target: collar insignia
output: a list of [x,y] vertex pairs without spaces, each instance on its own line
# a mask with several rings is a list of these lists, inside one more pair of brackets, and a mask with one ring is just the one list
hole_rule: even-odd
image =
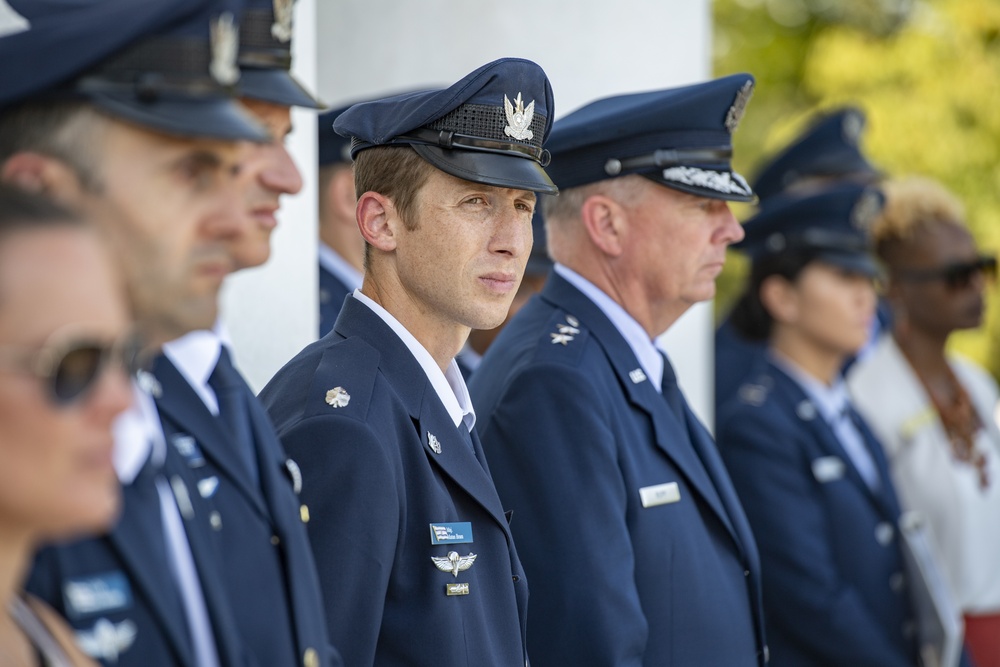
[[470,552],[467,556],[461,557],[456,551],[449,551],[446,557],[430,557],[438,569],[444,572],[451,572],[456,579],[459,572],[467,570],[472,566],[478,555]]
[[351,397],[347,391],[342,386],[338,386],[326,392],[325,402],[334,408],[346,407],[349,403]]
[[505,94],[504,97],[504,106],[506,118],[508,124],[504,129],[504,134],[516,140],[531,140],[533,137],[533,132],[529,129],[533,119],[534,111],[534,101],[530,102],[527,107],[524,106],[521,93],[519,91],[513,105]]
[[725,123],[726,128],[731,135],[737,128],[744,114],[746,106],[752,96],[754,88],[753,82],[747,81],[737,93],[733,103],[726,116]]
[[271,27],[271,34],[278,42],[287,43],[290,41],[292,36],[293,0],[274,0],[273,4],[274,12],[274,22]]
[[436,436],[428,431],[428,443],[430,447],[435,454],[441,454],[442,450],[441,444]]
[[237,64],[237,57],[239,46],[238,28],[231,12],[224,12],[210,23],[211,49],[211,56],[210,73],[217,82],[224,86],[231,86],[238,81],[240,74]]

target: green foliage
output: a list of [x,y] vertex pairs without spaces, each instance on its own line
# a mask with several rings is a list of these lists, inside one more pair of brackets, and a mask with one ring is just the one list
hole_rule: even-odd
[[[869,120],[863,143],[867,156],[890,175],[922,174],[939,180],[965,202],[969,225],[980,246],[994,253],[1000,246],[1000,101],[1000,1],[988,0],[714,0],[714,68],[717,76],[749,70],[758,80],[757,90],[735,139],[736,168],[752,176],[761,164],[795,137],[819,110],[851,103],[863,109]],[[1000,375],[1000,313],[991,305],[984,328],[952,337],[954,347]],[[725,313],[741,287],[747,264],[733,255],[719,283],[718,312]],[[752,208],[735,211],[742,220],[752,214]]]

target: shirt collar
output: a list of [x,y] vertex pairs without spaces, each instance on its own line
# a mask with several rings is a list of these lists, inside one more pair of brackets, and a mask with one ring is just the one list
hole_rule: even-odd
[[353,296],[377,315],[395,332],[420,365],[456,427],[464,423],[470,432],[475,424],[476,417],[468,390],[457,363],[453,358],[444,374],[431,355],[403,325],[388,311],[358,290],[354,290]]
[[772,349],[769,353],[771,361],[792,378],[803,390],[816,407],[827,423],[834,424],[840,419],[849,404],[848,392],[843,378],[839,375],[832,385],[828,385],[820,381],[811,375],[795,362]]
[[358,289],[362,286],[363,280],[363,274],[359,271],[334,250],[324,243],[320,242],[318,245],[318,255],[320,265],[326,270],[335,276],[350,290]]
[[194,331],[167,343],[163,347],[163,353],[178,369],[191,386],[207,386],[208,380],[218,361],[222,343],[217,331],[199,330]]
[[660,352],[642,326],[619,304],[598,287],[582,276],[566,266],[556,263],[554,268],[557,273],[588,297],[609,319],[625,340],[638,360],[648,379],[658,392],[662,392],[663,360]]

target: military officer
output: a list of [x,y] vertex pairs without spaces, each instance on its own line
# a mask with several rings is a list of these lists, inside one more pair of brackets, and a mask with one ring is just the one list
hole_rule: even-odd
[[362,285],[365,240],[358,231],[355,215],[356,199],[350,152],[350,139],[337,134],[332,127],[336,118],[350,107],[343,107],[318,115],[319,197],[319,286],[320,338],[331,330],[346,296]]
[[408,94],[354,106],[336,119],[335,130],[352,138],[359,228],[367,243],[364,285],[346,300],[332,332],[291,360],[260,393],[286,448],[303,470],[302,500],[310,509],[309,533],[320,573],[331,637],[348,665],[517,665],[525,663],[524,623],[527,598],[526,582],[478,439],[472,432],[476,416],[454,358],[472,329],[497,326],[505,317],[528,259],[536,192],[556,192],[540,163],[547,157],[541,147],[551,125],[553,97],[546,75],[535,63],[506,58],[482,66],[449,88]]
[[760,549],[765,589],[764,603],[773,665],[797,666],[911,667],[917,664],[915,628],[897,525],[900,511],[882,448],[849,402],[840,370],[845,359],[864,345],[876,302],[872,279],[878,270],[867,249],[866,226],[881,210],[881,194],[860,184],[845,184],[821,192],[772,198],[746,225],[745,248],[754,261],[746,298],[751,303],[732,324],[743,337],[764,341],[768,348],[736,395],[718,414],[717,436],[720,449],[749,518]]
[[[854,107],[845,107],[821,114],[804,133],[767,163],[760,171],[752,186],[762,203],[784,192],[803,192],[822,189],[841,181],[872,182],[881,176],[879,172],[863,154],[860,143],[865,124],[865,117],[862,111]],[[719,326],[715,334],[715,386],[716,412],[735,394],[764,348],[760,342],[747,340],[736,332],[727,317]]]
[[[152,370],[162,389],[155,400],[167,439],[182,454],[198,484],[198,492],[212,503],[220,518],[222,574],[244,644],[260,665],[328,665],[339,660],[329,647],[318,579],[304,524],[308,510],[296,501],[296,467],[287,459],[262,406],[233,365],[221,323],[212,330],[197,330],[165,345]],[[283,142],[291,127],[291,105],[316,109],[320,104],[290,74],[292,25],[291,6],[267,0],[248,0],[240,20],[241,104],[271,132],[271,141],[245,145],[239,182],[245,187],[245,205],[248,224],[226,244],[235,269],[258,266],[268,259],[280,196],[299,192],[302,179]]]
[[[240,157],[239,140],[265,140],[266,133],[231,97],[239,73],[236,60],[238,6],[207,0],[101,0],[87,3],[11,2],[23,20],[18,30],[0,39],[0,56],[7,65],[0,72],[0,176],[7,182],[47,195],[84,212],[105,231],[126,280],[138,330],[146,337],[147,353],[192,329],[209,327],[216,318],[218,289],[232,264],[224,246],[245,224],[236,178]],[[52,546],[39,555],[28,588],[57,608],[74,627],[79,645],[105,665],[243,665],[247,660],[220,573],[212,517],[175,449],[166,445],[153,401],[159,385],[146,373],[134,383],[134,407],[115,423],[114,464],[123,488],[123,516],[108,535]]]
[[693,304],[712,298],[727,246],[743,237],[741,228],[729,210],[728,200],[745,201],[754,197],[748,185],[730,166],[731,139],[754,87],[752,76],[741,74],[686,87],[613,97],[593,102],[556,122],[548,148],[553,153],[549,172],[562,193],[544,204],[549,252],[556,264],[543,290],[514,317],[487,352],[469,387],[481,418],[477,424],[502,502],[513,511],[512,529],[533,591],[528,626],[528,654],[535,665],[760,665],[766,661],[760,597],[760,570],[753,536],[711,437],[686,404],[668,360],[652,342]]

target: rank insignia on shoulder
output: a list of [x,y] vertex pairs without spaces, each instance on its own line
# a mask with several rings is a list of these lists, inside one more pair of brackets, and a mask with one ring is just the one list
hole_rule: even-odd
[[442,450],[441,444],[436,436],[428,431],[427,436],[429,445],[432,450],[435,454],[441,454]]
[[470,552],[467,556],[462,557],[456,551],[449,551],[446,557],[430,557],[438,569],[444,572],[451,572],[456,579],[459,572],[467,570],[472,566],[478,555]]
[[741,386],[738,392],[739,399],[744,403],[755,407],[759,407],[764,404],[769,392],[768,388],[760,384],[753,383],[749,383]]
[[92,658],[111,664],[116,664],[120,655],[129,649],[133,644],[137,634],[137,628],[134,622],[130,620],[125,620],[119,623],[115,623],[105,618],[100,618],[90,630],[80,630],[75,633],[75,639],[81,650]]
[[565,324],[557,324],[557,331],[550,334],[552,340],[552,344],[559,344],[566,346],[568,342],[573,341],[576,335],[580,334],[579,322],[574,316],[567,315]]
[[349,403],[351,396],[341,385],[327,391],[325,398],[325,402],[334,408],[346,407]]

